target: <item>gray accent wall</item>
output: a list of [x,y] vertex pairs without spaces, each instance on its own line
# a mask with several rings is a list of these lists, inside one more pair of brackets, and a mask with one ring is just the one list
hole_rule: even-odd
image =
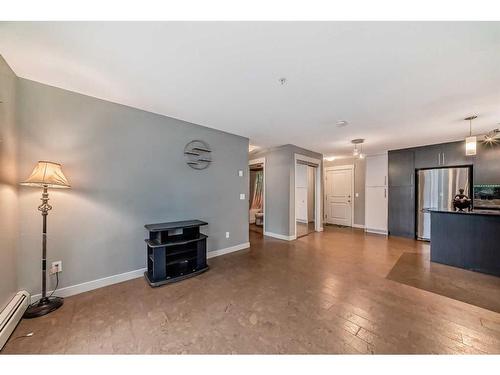
[[[201,230],[208,235],[208,252],[248,243],[248,200],[240,200],[240,193],[248,193],[248,139],[190,123],[56,88],[24,79],[19,79],[17,108],[19,133],[19,175],[21,179],[27,177],[38,160],[49,160],[62,163],[64,172],[72,185],[71,189],[50,189],[50,202],[53,208],[48,217],[48,267],[52,261],[62,260],[63,266],[60,282],[61,288],[146,267],[145,239],[147,234],[143,224],[190,219],[202,219],[210,224]],[[40,262],[41,216],[37,210],[41,190],[23,186],[20,190],[20,249],[19,286],[35,293],[40,291]],[[197,138],[206,142],[211,146],[213,163],[205,170],[194,170],[186,164],[183,149],[188,142]],[[245,171],[243,178],[238,176],[238,170]],[[225,232],[230,232],[230,239],[225,238]]]
[[[255,151],[250,154],[249,159],[256,159],[265,157],[266,161],[265,168],[266,193],[265,212],[265,231],[284,236],[291,236],[295,234],[295,163],[294,154],[299,154],[320,160],[321,164],[319,168],[319,173],[323,173],[322,161],[323,155],[318,153],[295,146],[295,145],[289,144],[269,149]],[[321,212],[320,217],[323,217],[322,212],[322,205],[320,205]]]
[[17,290],[17,255],[18,217],[17,146],[18,138],[15,117],[15,109],[16,87],[17,78],[4,59],[0,55],[0,213],[0,311],[6,306]]
[[[354,225],[364,226],[365,222],[365,186],[366,164],[366,159],[350,158],[344,158],[331,161],[324,160],[324,164],[325,168],[328,167],[344,165],[354,165],[354,190],[355,194],[354,201],[354,216],[353,221]],[[358,194],[358,197],[355,195]]]

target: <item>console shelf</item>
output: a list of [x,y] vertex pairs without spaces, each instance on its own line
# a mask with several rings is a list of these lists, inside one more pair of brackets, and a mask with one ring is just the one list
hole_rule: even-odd
[[147,261],[148,265],[147,270],[144,275],[150,286],[154,287],[182,280],[199,274],[209,269],[206,260],[206,242],[207,236],[199,232],[201,226],[207,225],[207,223],[199,220],[184,221],[152,224],[144,225],[149,232],[149,238],[145,240],[147,251]]

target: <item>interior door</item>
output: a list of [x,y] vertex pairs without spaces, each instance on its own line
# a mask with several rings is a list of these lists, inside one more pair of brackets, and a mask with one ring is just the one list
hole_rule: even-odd
[[325,198],[326,202],[326,223],[348,226],[352,226],[352,196],[353,172],[351,168],[347,169],[334,169],[326,171],[326,194]]
[[387,234],[388,205],[387,204],[387,188],[382,186],[366,186],[365,191],[365,230],[368,232]]

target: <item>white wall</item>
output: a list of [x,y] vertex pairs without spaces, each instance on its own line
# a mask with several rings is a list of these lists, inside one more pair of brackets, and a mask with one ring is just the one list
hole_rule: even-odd
[[15,111],[16,87],[17,77],[0,55],[0,213],[0,311],[5,307],[17,291],[17,275],[16,260],[18,232],[18,188],[17,155],[18,134],[15,119]]

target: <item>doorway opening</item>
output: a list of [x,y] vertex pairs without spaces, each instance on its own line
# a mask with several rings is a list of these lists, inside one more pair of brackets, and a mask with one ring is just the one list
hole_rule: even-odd
[[321,208],[321,161],[299,154],[295,154],[295,174],[294,209],[295,213],[294,216],[295,238],[303,237],[313,232],[322,231]]
[[249,231],[255,234],[262,235],[265,230],[265,158],[257,159],[249,161]]
[[296,208],[296,236],[301,237],[315,231],[315,188],[316,168],[302,163],[298,160],[296,168],[295,206]]
[[352,227],[354,212],[353,196],[354,194],[354,165],[343,165],[339,166],[325,168],[325,215],[326,223],[335,225]]

